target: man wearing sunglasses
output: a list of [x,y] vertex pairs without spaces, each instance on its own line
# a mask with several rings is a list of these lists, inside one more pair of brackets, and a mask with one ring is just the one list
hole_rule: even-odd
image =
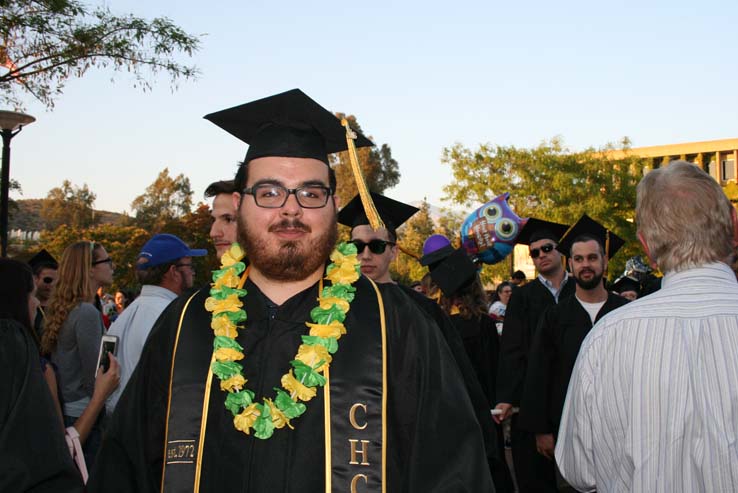
[[[561,253],[556,249],[559,239],[567,232],[568,226],[530,217],[518,237],[516,242],[529,245],[529,252],[538,273],[537,278],[513,291],[507,308],[500,345],[500,354],[497,378],[497,409],[502,413],[494,417],[498,423],[512,416],[514,407],[519,407],[522,399],[529,353],[535,330],[544,311],[575,292],[574,282],[569,282],[564,266]],[[515,474],[520,492],[557,492],[554,464],[537,452],[535,435],[520,428],[516,414],[511,422],[511,443]]]
[[371,195],[380,217],[385,226],[374,231],[370,225],[359,195],[355,196],[338,214],[338,223],[351,227],[351,241],[357,248],[362,273],[377,283],[393,283],[390,273],[390,264],[396,259],[398,251],[396,230],[419,210],[418,208],[399,202],[379,194],[371,192]]
[[34,328],[40,339],[42,334],[46,307],[49,303],[56,284],[58,271],[58,262],[44,248],[27,262],[31,266],[34,276],[34,281],[36,285],[36,296],[40,303],[36,315],[34,322]]

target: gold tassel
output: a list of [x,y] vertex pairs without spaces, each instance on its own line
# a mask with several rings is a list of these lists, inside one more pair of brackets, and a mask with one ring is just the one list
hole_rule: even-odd
[[360,167],[357,153],[354,141],[357,137],[356,133],[351,129],[347,119],[343,118],[340,123],[346,128],[346,137],[349,157],[352,169],[364,210],[371,226],[374,231],[385,226],[381,218],[371,197]]

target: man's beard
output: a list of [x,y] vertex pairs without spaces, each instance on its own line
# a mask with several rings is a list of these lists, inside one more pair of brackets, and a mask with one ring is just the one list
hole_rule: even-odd
[[584,280],[579,277],[583,273],[580,271],[577,276],[574,276],[575,281],[578,286],[585,290],[591,290],[599,287],[602,283],[604,272],[598,274],[592,270],[588,270],[594,274],[592,278],[588,280]]
[[[279,281],[302,281],[324,266],[335,246],[338,235],[337,223],[334,216],[326,232],[303,245],[298,241],[283,241],[275,252],[270,246],[265,236],[259,236],[249,228],[246,222],[239,213],[237,217],[239,242],[245,250],[251,265],[268,279]],[[285,228],[297,229],[307,233],[311,232],[311,228],[297,219],[290,220],[286,219],[268,228],[268,233]]]

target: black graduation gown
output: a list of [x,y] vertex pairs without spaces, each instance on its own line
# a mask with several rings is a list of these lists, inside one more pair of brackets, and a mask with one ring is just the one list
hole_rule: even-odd
[[[534,433],[550,433],[557,434],[570,379],[581,344],[593,326],[589,314],[574,295],[556,305],[548,308],[542,317],[532,343],[519,420],[519,424],[522,428]],[[626,304],[629,300],[609,292],[607,300],[597,314],[595,322],[608,313]]]
[[2,377],[0,381],[0,492],[68,492],[83,491],[82,481],[67,447],[61,422],[52,397],[42,373],[37,346],[26,329],[15,321],[4,319],[0,321],[0,363],[2,367]]
[[[467,344],[474,345],[470,338],[462,340],[462,332],[453,321],[436,302],[404,285],[397,285],[411,297],[424,311],[430,315],[439,327],[459,368],[483,434],[485,446],[495,488],[499,492],[514,491],[512,480],[508,467],[505,462],[501,426],[496,424],[491,417],[490,410],[495,403],[494,394],[494,372],[496,372],[499,347],[497,340],[498,335],[492,321],[493,336],[495,340],[490,344],[483,342],[484,352],[490,358],[485,364],[485,358],[480,358],[481,367],[490,367],[486,380],[492,382],[491,389],[488,385],[483,389],[475,367],[470,359],[471,355]],[[471,335],[468,331],[464,331],[467,335]]]
[[[449,350],[434,322],[402,291],[380,285],[386,316],[388,365],[387,446],[387,491],[493,491],[480,433],[468,396],[455,391],[464,384]],[[269,440],[260,440],[237,431],[233,426],[232,414],[223,407],[225,393],[213,384],[202,458],[201,492],[241,491],[324,492],[324,417],[322,388],[307,405],[307,411],[293,422],[295,430],[277,430]],[[156,491],[160,488],[169,374],[175,333],[185,300],[181,297],[167,308],[154,326],[139,363],[114,413],[88,485],[90,491]],[[247,329],[239,331],[238,342],[245,348],[244,375],[259,400],[265,394],[272,396],[300,343],[300,336],[307,333],[306,322],[318,296],[317,285],[297,294],[278,307],[268,308],[266,299],[249,280],[245,287],[249,293],[243,300],[248,316]],[[373,316],[366,310],[374,304],[361,301],[376,297],[367,279],[361,278],[355,285],[357,292],[345,322],[348,332],[362,329],[361,320]],[[210,330],[210,314],[202,308],[209,289],[203,288],[192,301],[184,319],[181,338],[188,330]],[[333,359],[353,357],[339,348]],[[202,349],[211,353],[211,346]]]
[[[522,396],[531,343],[540,318],[547,308],[556,304],[554,297],[548,289],[538,278],[527,284],[514,290],[507,307],[500,345],[500,357],[497,378],[497,402],[504,402],[519,406]],[[563,287],[559,296],[560,301],[572,295],[575,290],[575,280],[570,277]]]

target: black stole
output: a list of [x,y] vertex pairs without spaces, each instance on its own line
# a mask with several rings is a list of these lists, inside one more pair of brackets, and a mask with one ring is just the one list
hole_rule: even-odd
[[[386,405],[387,393],[386,370],[386,336],[384,310],[381,296],[375,284],[370,282],[375,294],[373,300],[366,284],[362,308],[362,319],[350,310],[345,323],[348,332],[339,341],[339,349],[325,375],[329,381],[323,389],[325,418],[325,474],[326,492],[364,493],[385,491],[386,467]],[[196,331],[180,332],[194,294],[186,303],[181,314],[174,347],[171,372],[164,450],[164,462],[161,487],[163,492],[198,492],[210,393],[213,377],[210,367],[212,359],[212,331],[207,327]],[[284,428],[274,433],[288,433],[292,430]],[[299,427],[299,418],[293,423]],[[313,400],[308,405],[319,404]],[[243,436],[245,440],[256,438]]]

